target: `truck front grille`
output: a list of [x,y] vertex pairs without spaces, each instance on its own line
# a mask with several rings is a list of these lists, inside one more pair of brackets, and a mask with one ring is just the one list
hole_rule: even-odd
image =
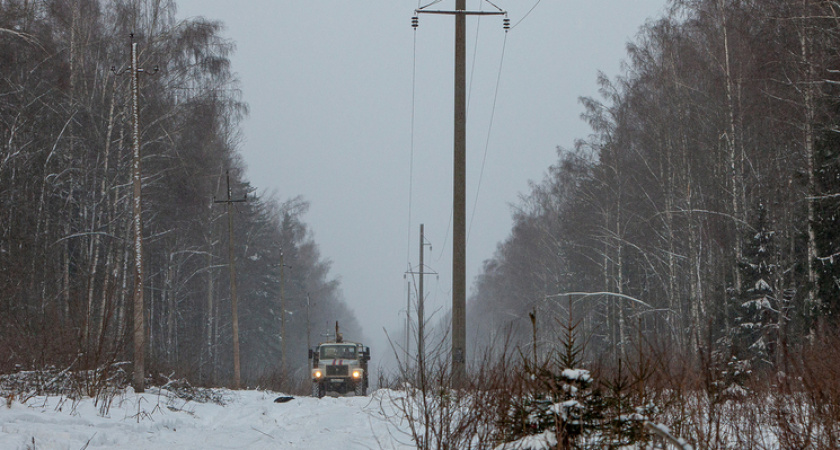
[[326,365],[326,376],[348,376],[349,372],[349,367],[345,365]]

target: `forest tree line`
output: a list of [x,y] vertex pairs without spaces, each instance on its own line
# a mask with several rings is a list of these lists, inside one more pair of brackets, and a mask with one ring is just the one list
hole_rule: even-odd
[[529,313],[535,313],[537,352],[549,352],[557,340],[558,319],[580,321],[590,357],[626,358],[632,342],[644,341],[672,347],[690,360],[724,358],[748,361],[753,370],[775,367],[789,350],[834,326],[840,317],[840,34],[840,7],[837,2],[820,0],[670,0],[662,16],[648,21],[629,45],[620,76],[598,78],[600,97],[580,99],[592,133],[569,148],[558,149],[559,159],[516,205],[511,234],[484,265],[470,300],[471,331],[480,342],[500,342],[507,329],[519,344],[533,343]]
[[244,176],[244,165],[236,148],[240,144],[239,123],[248,113],[229,59],[235,44],[221,35],[223,24],[201,18],[178,20],[173,0],[0,0],[0,373],[49,367],[87,370],[132,360],[132,293],[134,287],[131,166],[132,133],[129,64],[131,35],[139,47],[140,130],[143,178],[144,297],[148,340],[146,365],[149,376],[176,374],[207,385],[228,384],[233,372],[227,209],[213,199],[227,199],[226,173],[230,172],[232,199],[248,199],[232,208],[238,289],[242,379],[246,385],[288,380],[281,375],[281,276],[287,319],[288,377],[306,377],[307,334],[316,342],[328,323],[339,321],[346,336],[362,332],[342,297],[340,286],[303,220],[309,204],[298,196],[285,201],[259,195]]

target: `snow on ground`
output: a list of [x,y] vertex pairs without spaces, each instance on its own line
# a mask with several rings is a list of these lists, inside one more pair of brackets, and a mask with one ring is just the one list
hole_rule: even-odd
[[286,403],[273,403],[280,394],[264,391],[225,391],[225,406],[212,403],[196,403],[151,390],[139,395],[128,389],[127,393],[115,396],[107,412],[88,398],[75,402],[65,397],[33,397],[22,404],[19,399],[0,399],[0,449],[76,450],[83,449],[294,449],[408,449],[414,448],[400,421],[391,399],[400,393],[381,389],[366,397],[352,397],[324,398],[298,397]]

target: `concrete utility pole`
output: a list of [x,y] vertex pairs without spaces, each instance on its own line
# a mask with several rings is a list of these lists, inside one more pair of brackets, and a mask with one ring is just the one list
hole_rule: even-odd
[[237,200],[233,200],[230,184],[229,170],[226,171],[227,191],[227,200],[214,200],[214,203],[226,203],[229,226],[229,260],[230,282],[231,297],[232,319],[233,349],[234,371],[234,389],[239,389],[241,380],[240,361],[239,335],[238,312],[238,301],[237,294],[234,241],[233,223],[232,216],[233,203],[247,201],[247,198]]
[[[132,383],[135,392],[142,393],[145,389],[145,351],[146,347],[144,294],[143,290],[144,278],[142,226],[142,178],[140,148],[139,115],[139,74],[145,71],[140,68],[138,62],[137,44],[134,40],[134,34],[130,33],[131,59],[130,67],[124,71],[131,73],[132,117],[133,151],[132,173],[133,189],[133,217],[134,251],[135,256],[134,267],[133,317],[134,362]],[[116,68],[112,66],[112,71],[116,73]],[[154,72],[159,71],[156,66]]]
[[[466,216],[465,174],[466,160],[466,15],[505,15],[505,11],[466,11],[466,0],[456,0],[455,11],[447,11],[419,9],[414,12],[418,14],[442,14],[455,16],[455,64],[454,87],[454,175],[453,209],[452,312],[452,380],[454,387],[462,386],[465,380],[466,342]],[[412,21],[413,26],[417,26],[416,16]]]
[[[454,147],[453,248],[452,269],[453,273],[452,322],[452,373],[454,386],[458,387],[462,385],[465,377],[466,336],[466,314],[465,310],[466,296],[465,264],[466,256],[466,192],[465,188],[466,142],[466,16],[462,13],[455,16],[455,54]],[[456,11],[464,12],[466,8],[466,0],[456,0]]]

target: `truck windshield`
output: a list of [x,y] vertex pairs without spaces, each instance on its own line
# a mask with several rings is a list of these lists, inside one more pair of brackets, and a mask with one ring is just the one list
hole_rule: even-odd
[[323,346],[322,344],[320,351],[320,359],[356,359],[356,347],[352,345],[335,345]]

